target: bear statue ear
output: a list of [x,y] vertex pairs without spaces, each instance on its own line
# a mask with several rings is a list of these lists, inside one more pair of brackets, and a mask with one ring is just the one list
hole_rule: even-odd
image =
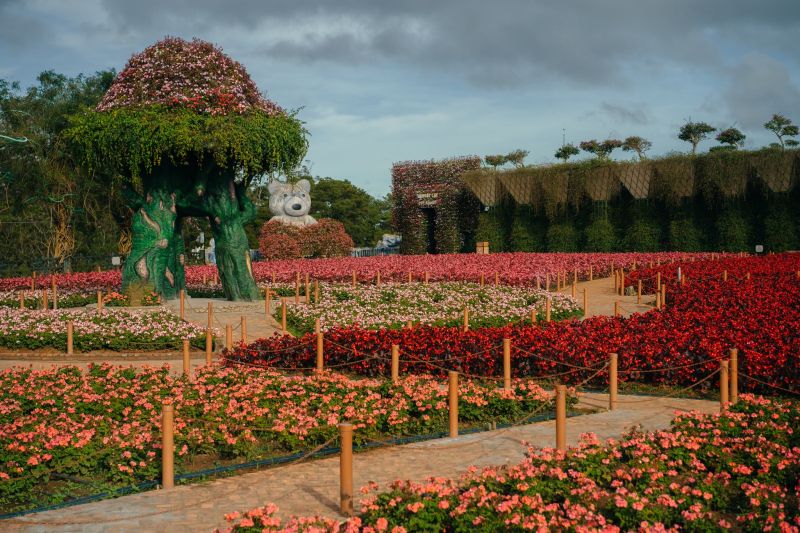
[[271,196],[272,195],[273,195],[280,191],[283,186],[284,185],[280,182],[276,180],[271,180],[268,185],[268,190]]
[[296,182],[294,186],[295,190],[302,192],[309,193],[310,191],[311,186],[309,180],[305,179],[302,179],[297,182]]

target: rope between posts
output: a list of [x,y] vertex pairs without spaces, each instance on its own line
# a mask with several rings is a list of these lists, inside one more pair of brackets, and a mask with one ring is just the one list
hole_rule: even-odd
[[659,399],[666,399],[675,397],[684,392],[692,389],[710,379],[721,371],[717,369],[712,372],[712,373],[696,382],[688,386],[663,396],[656,396],[651,398],[635,400],[621,400],[617,399],[617,403],[629,404],[636,403],[642,403],[661,400]]
[[513,348],[520,352],[527,354],[536,358],[557,364],[563,365],[572,368],[584,370],[593,370],[597,367],[588,367],[579,365],[575,365],[567,362],[555,360],[547,357],[536,354],[518,346],[514,346]]
[[752,380],[756,382],[774,389],[777,390],[788,393],[794,396],[800,397],[800,391],[793,391],[770,383],[751,376],[740,371],[739,370],[738,375],[744,377],[749,380]]
[[663,372],[673,370],[693,367],[697,366],[718,360],[711,358],[700,361],[686,364],[682,365],[678,365],[657,369],[635,370],[622,370],[618,371],[618,374],[629,374],[648,373],[652,373]]

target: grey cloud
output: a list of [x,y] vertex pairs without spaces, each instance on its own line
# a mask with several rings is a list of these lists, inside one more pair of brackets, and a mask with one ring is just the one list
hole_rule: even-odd
[[766,56],[751,53],[730,71],[730,84],[724,95],[731,116],[735,117],[744,128],[760,129],[773,113],[780,113],[793,118],[795,122],[800,121],[800,87],[793,82],[785,65]]
[[0,2],[0,45],[5,46],[12,50],[18,50],[35,43],[44,36],[45,31],[42,23],[33,16],[23,11],[24,2],[15,0],[6,0]]
[[623,122],[638,125],[646,125],[650,123],[647,113],[638,105],[630,105],[626,106],[614,104],[604,101],[601,105],[601,111],[610,117],[613,121]]

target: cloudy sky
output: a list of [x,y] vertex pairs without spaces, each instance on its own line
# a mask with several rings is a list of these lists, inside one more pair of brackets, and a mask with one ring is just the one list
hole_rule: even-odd
[[530,151],[529,163],[550,163],[565,131],[567,142],[641,135],[653,141],[652,155],[689,148],[676,138],[676,130],[687,119],[706,121],[717,127],[737,126],[747,134],[747,147],[759,147],[772,141],[762,125],[776,111],[800,122],[800,1],[796,0],[393,0],[85,0],[0,0],[0,77],[30,85],[39,71],[51,69],[71,75],[109,68],[121,69],[130,55],[166,35],[212,40],[245,66],[266,95],[288,109],[298,109],[311,134],[308,158],[314,174],[349,179],[377,196],[389,192],[391,164],[395,161],[505,152],[521,147]]

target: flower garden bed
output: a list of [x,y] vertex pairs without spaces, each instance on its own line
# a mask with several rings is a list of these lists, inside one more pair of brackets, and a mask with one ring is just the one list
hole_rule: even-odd
[[[606,361],[610,352],[619,353],[620,380],[688,387],[720,367],[718,361],[732,348],[739,348],[739,370],[744,375],[739,382],[749,391],[767,390],[763,382],[800,393],[800,282],[794,273],[800,268],[800,253],[759,258],[744,258],[740,260],[762,265],[765,272],[779,272],[783,274],[757,275],[754,266],[751,281],[714,279],[667,286],[667,309],[632,315],[628,318],[594,317],[581,321],[570,320],[534,326],[526,325],[464,331],[460,328],[432,327],[396,330],[369,330],[357,327],[332,328],[325,333],[325,360],[328,365],[351,363],[354,371],[370,375],[389,372],[386,359],[372,359],[373,354],[388,354],[392,344],[400,344],[402,371],[440,374],[447,368],[475,375],[498,375],[502,370],[502,338],[509,337],[512,342],[512,371],[515,376],[542,376],[562,372],[566,383],[577,383],[587,378]],[[315,340],[312,334],[297,338],[277,336],[237,348],[227,355],[232,361],[297,368],[314,367]],[[602,372],[591,383],[603,388],[608,375]],[[711,380],[699,387],[713,386]]]
[[[210,367],[199,369],[193,381],[172,377],[166,368],[141,370],[98,364],[85,373],[73,366],[39,372],[21,368],[0,371],[0,449],[4,450],[0,471],[0,514],[56,503],[77,496],[159,479],[161,404],[171,399],[175,410],[176,474],[186,473],[200,465],[221,465],[312,449],[339,435],[335,424],[348,419],[357,429],[356,444],[387,437],[435,433],[447,429],[447,390],[442,381],[423,376],[408,376],[395,385],[384,380],[354,379],[332,373],[310,376],[281,374],[259,369]],[[511,422],[531,413],[552,409],[553,397],[531,382],[515,380],[509,393],[497,388],[497,384],[463,379],[460,383],[460,421],[466,425]],[[576,401],[572,393],[568,403]]]
[[[514,286],[481,286],[473,283],[445,282],[441,283],[395,283],[372,285],[320,284],[318,303],[287,305],[287,323],[295,333],[304,334],[314,330],[316,318],[320,320],[321,329],[326,330],[336,327],[356,324],[369,329],[385,328],[394,329],[404,327],[408,321],[436,326],[456,326],[463,323],[463,311],[467,309],[471,327],[503,326],[510,323],[529,322],[532,312],[543,321],[548,293],[543,290]],[[563,294],[551,294],[551,318],[560,319],[581,315],[581,310],[575,300]],[[281,308],[274,315],[276,319],[281,320]]]
[[274,516],[277,508],[273,505],[227,516],[233,527],[227,531],[298,531],[316,527],[318,531],[493,531],[534,529],[542,531],[664,531],[668,530],[714,531],[732,529],[742,531],[797,531],[800,527],[800,434],[800,403],[745,396],[727,412],[720,414],[683,413],[676,416],[670,430],[650,433],[633,432],[618,441],[600,442],[591,435],[585,436],[581,445],[566,452],[529,448],[526,459],[514,466],[470,471],[460,480],[432,479],[425,483],[396,482],[388,491],[369,495],[362,503],[362,514],[344,523],[321,517],[291,518],[285,522]]
[[73,344],[75,352],[98,350],[129,351],[148,351],[170,349],[180,349],[183,339],[189,339],[193,346],[205,347],[205,329],[198,325],[182,321],[174,314],[165,310],[89,309],[73,310],[36,310],[0,308],[0,347],[16,351],[36,350],[50,348],[65,352],[67,348],[67,322],[72,320],[74,329]]

